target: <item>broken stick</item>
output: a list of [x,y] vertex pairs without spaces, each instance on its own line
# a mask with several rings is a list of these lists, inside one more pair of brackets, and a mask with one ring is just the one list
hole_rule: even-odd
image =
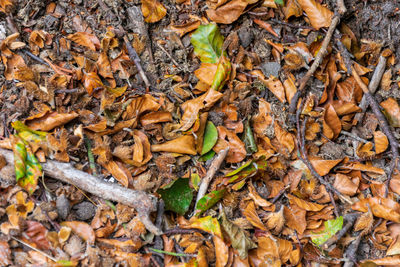
[[226,157],[229,150],[229,147],[218,152],[217,156],[214,159],[206,174],[206,175],[201,181],[196,200],[196,204],[195,207],[196,207],[199,201],[206,193],[208,189],[209,184],[216,173],[219,169],[222,163]]
[[[110,183],[82,171],[76,169],[69,163],[64,163],[52,160],[47,160],[46,162],[41,164],[45,174],[50,177],[63,182],[75,185],[82,190],[102,198],[118,202],[133,207],[138,213],[140,219],[146,228],[148,230],[156,235],[162,234],[162,231],[154,225],[150,218],[150,213],[156,210],[156,206],[157,200],[154,196],[141,191],[129,189],[116,184]],[[9,165],[14,165],[14,159],[13,152],[11,151],[0,148],[0,155],[3,155]]]

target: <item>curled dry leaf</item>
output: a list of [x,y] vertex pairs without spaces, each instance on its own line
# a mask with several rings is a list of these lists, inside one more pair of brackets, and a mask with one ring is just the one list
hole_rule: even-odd
[[237,20],[243,12],[247,5],[247,1],[243,0],[233,0],[228,2],[214,10],[215,9],[208,9],[206,12],[208,17],[213,21],[217,23],[228,24],[229,24]]
[[263,263],[268,263],[268,266],[275,267],[281,266],[281,264],[278,245],[279,245],[279,243],[269,237],[262,236],[264,237],[258,237],[258,247],[256,251],[257,258],[262,261],[260,262]]
[[151,145],[151,151],[156,152],[169,152],[185,154],[196,155],[195,142],[193,135],[184,135],[177,138],[167,142],[160,144]]
[[322,27],[328,27],[330,26],[333,15],[333,14],[330,10],[323,6],[321,4],[314,0],[297,0],[297,1],[300,6],[306,13],[309,19],[311,24],[314,28],[318,30]]
[[352,205],[352,209],[357,211],[366,212],[368,211],[368,206],[369,206],[374,216],[378,217],[395,222],[400,223],[400,204],[388,198],[376,197],[371,197],[369,198],[363,199],[357,202]]
[[325,111],[324,117],[324,121],[326,124],[324,124],[324,129],[327,124],[331,130],[332,130],[333,134],[333,139],[335,139],[340,134],[342,127],[341,121],[340,120],[335,110],[331,104],[328,104]]
[[394,99],[390,97],[388,99],[380,103],[380,105],[384,108],[383,112],[388,120],[391,126],[396,127],[400,127],[400,108],[397,101]]
[[387,149],[389,144],[388,139],[384,133],[380,131],[375,131],[374,134],[375,152],[377,154],[379,154],[383,152]]
[[307,211],[319,211],[326,207],[325,205],[322,205],[304,200],[296,197],[292,195],[288,194],[287,196],[289,200],[289,201],[292,205],[294,204],[303,209]]
[[163,4],[156,0],[142,0],[142,11],[144,18],[145,22],[150,23],[154,23],[159,21],[166,15],[167,11]]
[[267,229],[265,226],[262,222],[257,213],[254,202],[250,200],[246,207],[242,212],[243,214],[250,223],[255,227],[262,230],[266,231]]
[[295,230],[301,235],[303,234],[307,226],[306,217],[306,211],[296,205],[291,204],[290,206],[285,206],[284,209],[284,216],[286,220],[285,223],[288,227]]
[[218,131],[218,140],[213,149],[216,153],[228,147],[229,147],[229,150],[226,159],[225,157],[226,162],[231,163],[237,163],[241,162],[245,158],[247,153],[244,144],[234,132],[228,130],[224,127],[223,126],[219,126],[217,127]]
[[95,240],[95,234],[91,226],[88,224],[84,222],[78,221],[67,221],[63,222],[59,225],[71,228],[73,232],[86,241],[90,244],[94,244]]
[[26,221],[27,227],[25,233],[33,243],[35,243],[39,249],[47,250],[51,248],[50,242],[46,238],[48,230],[40,223],[35,221]]
[[398,235],[392,242],[386,252],[386,255],[389,256],[399,255],[400,253],[400,240]]
[[63,125],[78,117],[80,115],[79,114],[73,111],[72,112],[66,113],[50,112],[43,115],[45,116],[38,118],[34,116],[28,118],[24,121],[26,125],[33,130],[49,131],[55,128]]
[[301,7],[298,3],[297,0],[287,0],[284,7],[283,8],[283,12],[285,16],[286,21],[287,20],[291,17],[293,16],[298,17],[302,15],[302,11],[303,11]]
[[94,35],[86,32],[76,32],[76,33],[68,35],[67,38],[76,43],[79,45],[84,46],[88,48],[93,51],[95,51],[100,48],[100,42],[98,38]]
[[[391,256],[377,259],[373,259],[363,260],[362,263],[365,264],[361,266],[399,266],[400,264],[400,255],[395,255],[397,256]],[[366,264],[371,264],[371,263],[375,265],[368,265]]]
[[348,176],[343,174],[337,173],[335,177],[335,180],[333,186],[340,192],[346,195],[352,196],[356,194],[360,180],[359,182],[359,178],[350,179]]
[[278,212],[272,212],[267,215],[266,220],[266,225],[273,233],[278,234],[282,231],[285,221],[284,212],[283,214],[284,208],[283,204]]

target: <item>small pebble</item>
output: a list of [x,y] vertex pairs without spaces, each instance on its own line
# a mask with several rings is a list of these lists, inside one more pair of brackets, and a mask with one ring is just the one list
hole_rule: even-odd
[[68,199],[63,193],[62,195],[58,196],[56,202],[57,211],[60,218],[64,220],[66,219],[70,212],[71,207]]
[[92,203],[85,201],[74,206],[74,210],[76,210],[76,215],[78,220],[85,221],[90,219],[93,218],[96,212],[96,205],[95,207]]

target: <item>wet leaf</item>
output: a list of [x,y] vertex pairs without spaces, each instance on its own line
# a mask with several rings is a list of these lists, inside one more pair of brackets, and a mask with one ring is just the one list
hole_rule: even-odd
[[191,42],[194,47],[194,52],[200,59],[204,63],[218,63],[220,57],[222,53],[223,37],[220,33],[218,26],[214,23],[209,23],[211,24],[203,25],[199,26],[197,30],[192,34],[191,38]]
[[297,1],[301,7],[306,13],[309,19],[311,24],[314,28],[318,30],[322,27],[328,27],[330,26],[333,15],[333,14],[330,10],[323,6],[321,4],[314,0],[297,0]]
[[94,35],[86,32],[76,32],[76,33],[68,35],[68,37],[67,38],[76,43],[79,45],[84,46],[90,49],[91,50],[95,51],[100,48],[100,42],[98,38]]
[[325,229],[321,232],[312,234],[311,236],[312,242],[318,246],[320,246],[330,238],[337,232],[342,229],[343,225],[343,217],[341,216],[333,220],[329,220],[324,222]]
[[166,15],[167,11],[163,4],[156,0],[142,0],[142,11],[144,18],[145,22],[150,23],[154,23],[159,21]]
[[210,121],[208,121],[206,125],[204,136],[203,146],[202,148],[201,155],[203,155],[207,153],[213,148],[216,143],[218,139],[218,133],[217,129],[214,124]]
[[217,23],[228,24],[232,23],[238,19],[245,9],[248,3],[244,0],[232,0],[214,10],[215,9],[208,9],[206,12],[208,17],[213,21]]
[[206,211],[207,210],[216,204],[224,195],[226,191],[226,189],[222,189],[222,190],[213,191],[207,194],[199,200],[196,206],[196,210],[200,210],[199,211],[196,216],[197,216],[202,212]]
[[248,254],[248,250],[252,249],[257,247],[257,246],[246,234],[240,227],[228,220],[224,211],[222,209],[221,216],[222,221],[221,223],[222,227],[229,237],[232,243],[232,247],[236,249],[238,252],[241,259],[243,259],[247,258]]
[[63,226],[71,228],[73,232],[86,241],[90,244],[94,244],[95,240],[95,233],[90,225],[84,222],[78,221],[66,221],[59,224]]
[[189,185],[189,179],[178,178],[172,185],[172,186],[167,189],[161,189],[157,191],[161,196],[165,203],[165,209],[173,211],[181,215],[185,214],[189,208],[193,198],[193,192]]

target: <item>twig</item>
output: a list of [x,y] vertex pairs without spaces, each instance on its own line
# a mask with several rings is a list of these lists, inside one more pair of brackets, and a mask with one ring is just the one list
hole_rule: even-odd
[[41,254],[55,262],[57,262],[57,259],[46,253],[36,248],[21,240],[13,236],[11,236],[11,238],[18,242],[35,251]]
[[175,65],[176,66],[181,70],[183,70],[183,69],[177,61],[176,63],[176,61],[171,55],[160,43],[156,42],[157,46],[168,56]]
[[129,41],[127,36],[125,34],[124,37],[123,37],[126,48],[127,48],[130,59],[134,62],[137,68],[139,73],[147,88],[149,88],[151,85],[141,65],[141,62],[139,57],[136,51]]
[[[298,25],[281,21],[277,19],[271,18],[270,21],[274,22],[278,24],[279,24],[293,28],[299,29],[303,29],[316,30],[313,27],[305,25]],[[253,13],[247,12],[252,15],[256,15],[257,17],[257,13],[251,12]]]
[[289,106],[289,113],[294,114],[296,110],[299,98],[306,85],[308,81],[314,73],[321,63],[327,52],[327,48],[330,42],[334,32],[337,26],[340,21],[340,15],[335,15],[332,20],[326,35],[316,57],[315,58],[313,63],[309,69],[304,77],[300,80],[300,84],[298,89],[295,95],[292,97],[291,102]]
[[[138,213],[140,219],[147,229],[151,232],[157,235],[162,234],[162,231],[156,227],[150,219],[150,212],[156,211],[156,206],[157,200],[154,196],[141,191],[129,189],[113,183],[109,183],[85,172],[75,169],[70,163],[64,163],[52,160],[47,160],[47,162],[41,164],[44,171],[45,175],[64,182],[75,185],[85,191],[102,198],[118,202],[133,207]],[[5,158],[8,164],[13,165],[14,163],[14,159],[13,152],[0,148],[0,152]]]
[[337,205],[336,205],[334,197],[331,190],[328,190],[328,193],[332,204],[334,208],[334,212],[337,219],[339,216],[339,211]]
[[398,147],[399,145],[391,130],[389,125],[385,117],[380,109],[379,105],[376,100],[370,92],[368,88],[361,79],[356,70],[352,66],[352,74],[355,80],[362,89],[366,98],[368,103],[377,119],[382,130],[389,140],[390,145],[393,158],[391,164],[390,169],[387,175],[385,197],[387,197],[389,188],[390,181],[394,170],[396,168],[399,157]]
[[[368,85],[368,89],[371,94],[374,94],[379,85],[385,70],[387,60],[382,54],[379,58],[379,61],[376,67],[373,75],[369,84]],[[362,112],[356,114],[354,118],[354,122],[356,123],[360,123],[363,119],[366,110],[368,106],[367,98],[364,94],[359,105],[359,106],[362,110]]]
[[357,237],[347,248],[344,254],[347,259],[348,260],[344,263],[343,267],[353,267],[355,264],[357,259],[356,258],[357,252],[361,239],[364,236],[360,234]]
[[[323,243],[321,247],[325,250],[327,250],[334,244],[342,238],[353,225],[359,214],[360,213],[350,213],[352,214],[347,214],[343,217],[346,222],[342,229],[338,231],[335,235],[330,238],[324,243]],[[330,248],[333,249],[333,248],[334,247]]]
[[360,142],[364,143],[368,143],[369,141],[366,140],[357,136],[358,135],[355,135],[352,133],[342,130],[341,133],[342,134],[343,134],[352,138]]
[[60,89],[54,90],[54,93],[74,93],[79,92],[79,88],[72,88],[70,89]]
[[270,202],[274,204],[285,192],[289,187],[290,189],[290,184],[291,186],[290,182],[289,184],[284,187],[284,188],[280,190],[276,196],[271,200],[272,201]]
[[307,117],[304,119],[302,127],[300,127],[300,114],[303,108],[305,100],[303,99],[296,113],[297,138],[298,142],[296,142],[298,151],[300,152],[300,158],[308,168],[312,174],[313,175],[318,179],[320,183],[324,185],[328,190],[330,190],[335,193],[340,197],[343,199],[346,199],[340,192],[329,183],[320,175],[316,172],[315,168],[312,165],[308,158],[307,152],[305,148],[305,132]]
[[227,148],[220,151],[214,159],[206,174],[206,175],[201,181],[198,192],[196,200],[196,204],[195,206],[196,208],[197,204],[201,198],[205,195],[208,189],[209,184],[216,173],[219,169],[222,163],[226,157],[229,150],[229,146]]
[[188,234],[193,234],[193,232],[205,233],[204,231],[197,229],[188,229],[178,228],[174,228],[169,230],[164,231],[164,233],[163,234],[167,236],[173,235]]
[[25,54],[30,57],[34,60],[41,64],[43,64],[49,67],[51,67],[49,63],[37,56],[32,53],[26,49],[22,49],[21,51]]

